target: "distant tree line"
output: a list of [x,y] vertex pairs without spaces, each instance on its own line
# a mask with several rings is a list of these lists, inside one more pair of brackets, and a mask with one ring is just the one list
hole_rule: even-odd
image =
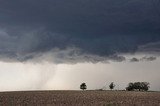
[[[149,85],[151,85],[147,82],[133,82],[135,83],[130,82],[126,88],[127,91],[148,91],[150,87]],[[85,90],[87,89],[87,87],[86,83],[82,83],[80,86],[80,89]],[[112,91],[116,85],[115,86],[114,82],[111,82],[109,86],[109,87]],[[99,90],[103,90],[105,89],[101,89]]]

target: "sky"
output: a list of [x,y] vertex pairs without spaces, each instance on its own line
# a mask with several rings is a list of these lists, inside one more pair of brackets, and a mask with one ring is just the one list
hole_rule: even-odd
[[160,1],[158,0],[104,0],[53,0],[16,0],[12,1],[8,0],[0,0],[0,91],[29,90],[78,90],[81,83],[85,82],[89,89],[100,89],[106,87],[107,90],[109,85],[112,81],[117,85],[115,89],[125,89],[125,88],[129,82],[142,81],[150,82],[151,90],[160,90],[160,85],[158,85],[160,70],[159,72],[160,56]]

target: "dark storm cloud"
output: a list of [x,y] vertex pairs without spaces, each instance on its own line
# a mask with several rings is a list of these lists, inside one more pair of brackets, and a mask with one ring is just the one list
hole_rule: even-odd
[[150,53],[160,52],[160,42],[151,42],[153,43],[149,43],[145,45],[140,46],[138,49],[139,51],[144,52],[152,52]]
[[[85,61],[102,61],[109,58],[113,60],[122,61],[126,59],[118,54],[133,53],[139,51],[144,52],[160,50],[160,46],[155,46],[155,43],[160,42],[160,17],[159,12],[160,8],[160,4],[158,0],[113,0],[57,0],[13,0],[15,1],[7,0],[0,0],[0,53],[2,57],[18,58],[18,60],[24,60],[32,58],[36,55],[50,51],[57,48],[60,50],[67,50],[68,47],[73,48],[77,48],[81,50],[77,54]],[[74,57],[75,53],[72,52],[67,55],[77,60],[77,57]],[[61,55],[59,58],[69,58]],[[91,57],[85,57],[86,54]],[[99,57],[98,59],[95,57]]]

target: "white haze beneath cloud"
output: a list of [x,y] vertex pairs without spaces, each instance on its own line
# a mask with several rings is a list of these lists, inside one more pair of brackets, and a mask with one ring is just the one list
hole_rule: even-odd
[[[145,81],[150,82],[151,90],[160,90],[159,80],[160,80],[159,74],[160,72],[159,70],[160,58],[155,59],[157,60],[151,61],[129,62],[129,59],[127,62],[127,60],[123,62],[117,62],[103,63],[99,62],[95,64],[90,62],[81,63],[73,64],[56,64],[53,62],[45,61],[37,62],[37,60],[33,62],[30,61],[26,62],[9,62],[1,61],[0,64],[0,91],[7,91],[28,90],[79,90],[79,85],[83,82],[84,82],[88,85],[88,89],[100,89],[104,87],[106,85],[107,89],[110,82],[115,82],[116,86],[116,89],[125,89],[125,88],[129,82],[140,81]],[[128,55],[127,58],[131,58],[133,57]],[[135,55],[137,56],[137,58],[142,56],[140,55]]]

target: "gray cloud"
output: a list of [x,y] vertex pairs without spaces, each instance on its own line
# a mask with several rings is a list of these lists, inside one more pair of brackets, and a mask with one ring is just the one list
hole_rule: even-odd
[[140,60],[134,57],[135,58],[130,59],[130,62],[139,62]]
[[[67,0],[69,1],[61,0],[63,1],[55,0],[54,1],[48,0],[21,0],[23,1],[16,0],[12,1],[6,0],[1,0],[0,3],[0,59],[6,61],[11,60],[24,61],[39,57],[46,54],[44,53],[51,53],[57,58],[54,58],[57,63],[62,62],[91,62],[95,62],[112,60],[119,61],[123,61],[126,59],[120,54],[140,52],[145,53],[149,51],[159,53],[160,45],[159,47],[160,37],[160,23],[158,11],[160,6],[159,2],[156,0],[136,0],[132,1],[124,0],[118,1],[120,0],[111,1],[113,0],[84,0],[86,1],[78,0]],[[72,48],[72,51],[68,50],[68,48]],[[59,51],[55,51],[56,48]]]
[[134,62],[147,61],[153,61],[157,59],[157,58],[153,56],[148,56],[150,57],[146,56],[143,56],[145,57],[138,58],[132,57],[134,58],[130,59],[130,62]]
[[141,59],[144,61],[152,61],[156,60],[156,57],[150,56],[152,57],[146,57],[146,56]]
[[[30,53],[30,54],[28,53],[24,55],[25,54],[16,54],[11,56],[8,54],[2,56],[1,59],[2,60],[6,62],[20,61],[21,62],[34,62],[34,63],[47,61],[49,62],[58,63],[56,64],[63,63],[72,63],[70,64],[80,63],[89,62],[96,63],[100,62],[105,63],[109,63],[110,61],[117,62],[121,62],[126,60],[127,59],[123,56],[117,54],[108,56],[101,56],[90,54],[85,53],[81,50],[77,48],[73,48],[67,48],[63,50],[56,48],[46,52]],[[5,58],[8,56],[10,56],[11,57]]]

